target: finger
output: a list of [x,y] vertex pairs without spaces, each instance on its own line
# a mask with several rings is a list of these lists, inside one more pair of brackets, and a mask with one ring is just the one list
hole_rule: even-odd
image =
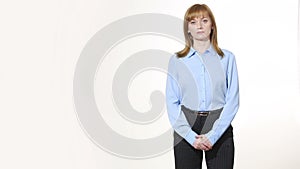
[[197,148],[199,143],[196,141],[193,143],[193,147],[196,148]]
[[208,148],[202,144],[200,143],[202,142],[195,142],[194,147],[195,149],[200,150],[204,150]]
[[200,141],[199,140],[195,140],[194,144],[193,142],[193,146],[195,149],[199,149],[200,147]]
[[210,141],[205,137],[206,138],[202,139],[201,143],[205,144],[207,148],[208,146],[211,150],[212,146],[212,145]]
[[195,145],[194,148],[198,150],[202,150],[204,148],[200,146],[202,145]]
[[198,150],[202,150],[202,147],[199,145],[194,145],[194,148]]
[[202,138],[202,136],[200,135],[196,135],[196,139]]
[[201,146],[200,149],[204,151],[207,151],[207,148],[203,146]]
[[203,143],[200,144],[202,149],[205,150],[209,150],[210,148],[210,147]]
[[205,145],[205,147],[209,148],[207,149],[212,149],[212,144],[211,146],[210,142],[204,142],[201,144]]
[[201,150],[207,151],[210,150],[209,148],[205,147]]
[[212,148],[212,145],[210,141],[208,140],[205,142],[208,147]]

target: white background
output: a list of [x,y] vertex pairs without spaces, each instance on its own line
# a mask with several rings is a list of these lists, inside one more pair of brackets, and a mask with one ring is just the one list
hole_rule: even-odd
[[[36,169],[40,168],[49,169],[87,169],[105,168],[109,169],[130,168],[174,168],[173,151],[160,156],[145,160],[132,160],[119,158],[105,152],[92,143],[81,128],[74,109],[72,88],[74,71],[77,60],[85,44],[100,29],[114,21],[126,16],[143,13],[162,13],[182,18],[187,8],[195,3],[207,3],[214,12],[218,26],[219,44],[222,48],[230,49],[236,56],[240,79],[241,107],[234,121],[236,151],[235,168],[250,169],[280,169],[284,168],[293,169],[299,168],[300,162],[297,158],[300,152],[300,127],[299,52],[299,33],[298,2],[294,0],[267,0],[263,1],[213,0],[208,1],[154,0],[149,1],[129,0],[120,1],[112,0],[108,1],[58,0],[47,1],[27,0],[0,1],[0,18],[1,22],[0,35],[0,75],[1,79],[0,88],[0,168],[10,169],[25,168]],[[135,99],[134,95],[143,91],[142,84],[143,78],[151,75],[147,74],[138,78],[128,93],[133,105],[142,105],[139,109],[147,109],[148,100],[147,96],[137,95],[139,99]],[[178,51],[178,43],[170,46],[166,39],[159,47],[171,53]],[[153,38],[146,37],[142,39],[131,39],[141,42],[158,42]],[[124,135],[129,134],[116,125],[112,124],[113,128]],[[139,138],[142,131],[136,130],[130,137]],[[157,48],[144,43],[140,43],[143,49]],[[167,128],[152,124],[160,133]],[[163,81],[159,81],[158,89],[163,91]],[[168,125],[164,115],[159,122]],[[142,97],[146,102],[138,104]]]

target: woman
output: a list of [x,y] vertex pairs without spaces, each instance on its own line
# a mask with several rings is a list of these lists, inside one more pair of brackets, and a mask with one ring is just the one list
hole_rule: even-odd
[[208,6],[204,4],[196,4],[187,9],[184,19],[184,32],[186,44],[184,49],[178,52],[170,58],[166,88],[166,100],[169,119],[174,129],[174,152],[176,169],[201,169],[204,150],[205,154],[206,164],[208,169],[232,169],[234,161],[234,148],[233,135],[231,123],[238,110],[239,104],[239,89],[237,69],[234,55],[230,51],[219,48],[217,40],[217,28],[214,16],[212,12]]

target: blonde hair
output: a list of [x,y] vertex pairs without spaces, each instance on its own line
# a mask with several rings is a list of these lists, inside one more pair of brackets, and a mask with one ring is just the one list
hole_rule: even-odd
[[195,18],[200,17],[200,18],[204,16],[204,15],[208,15],[212,23],[212,28],[210,36],[210,41],[213,47],[218,54],[219,55],[223,58],[224,54],[220,48],[219,48],[217,40],[217,28],[214,16],[212,12],[208,6],[204,4],[196,4],[192,6],[186,11],[184,18],[184,29],[185,43],[185,48],[182,50],[176,53],[178,57],[183,57],[187,55],[189,51],[193,44],[193,40],[191,36],[189,35],[188,30],[188,23]]

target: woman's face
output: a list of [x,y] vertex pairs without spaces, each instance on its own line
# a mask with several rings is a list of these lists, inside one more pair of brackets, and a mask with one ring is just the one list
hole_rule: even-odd
[[205,17],[199,17],[195,18],[188,22],[188,31],[191,36],[192,36],[194,41],[205,41],[210,40],[210,36],[212,28],[212,23],[209,17],[207,16],[203,16]]

